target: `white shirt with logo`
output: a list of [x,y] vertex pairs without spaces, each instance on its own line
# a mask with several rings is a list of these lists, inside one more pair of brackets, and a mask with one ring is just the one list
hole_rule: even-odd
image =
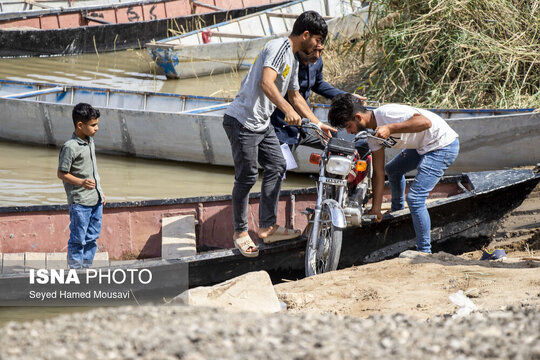
[[248,129],[255,132],[261,132],[267,129],[270,124],[270,117],[276,107],[264,93],[261,87],[262,74],[265,67],[269,67],[276,71],[277,75],[274,82],[281,95],[284,97],[288,90],[299,90],[298,73],[299,65],[292,50],[292,45],[288,37],[274,39],[268,42],[258,56],[250,68],[249,72],[243,80],[239,91],[234,101],[230,104],[225,112],[226,114],[235,118],[244,126]]

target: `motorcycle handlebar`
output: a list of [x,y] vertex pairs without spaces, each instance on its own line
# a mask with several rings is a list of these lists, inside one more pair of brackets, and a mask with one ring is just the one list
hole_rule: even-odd
[[385,139],[375,136],[376,132],[374,129],[366,129],[362,131],[361,131],[355,135],[355,141],[357,141],[363,139],[371,138],[377,141],[383,146],[387,148],[390,148],[394,146],[397,142],[395,138],[391,137]]

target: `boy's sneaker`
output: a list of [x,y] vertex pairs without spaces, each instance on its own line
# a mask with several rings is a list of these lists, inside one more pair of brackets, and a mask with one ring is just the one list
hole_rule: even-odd
[[482,256],[480,260],[503,260],[507,259],[505,251],[502,249],[498,249],[488,250],[484,249],[483,252]]

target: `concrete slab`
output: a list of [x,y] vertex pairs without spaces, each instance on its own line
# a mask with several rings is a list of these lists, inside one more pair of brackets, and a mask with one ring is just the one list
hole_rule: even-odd
[[128,266],[134,264],[144,262],[141,260],[110,260],[109,263],[110,266],[121,266],[126,265]]
[[46,256],[46,263],[47,269],[66,269],[68,268],[67,259],[67,253],[65,252],[56,252],[52,253],[47,253]]
[[162,220],[162,259],[177,259],[186,256],[191,256],[196,255],[195,219],[193,215],[177,215],[179,216],[163,217]]
[[18,272],[24,272],[24,253],[5,253],[3,256],[3,274]]
[[108,252],[96,252],[94,258],[91,268],[108,267],[109,265],[109,257]]
[[3,259],[3,255],[0,251],[0,274],[2,273]]
[[26,252],[25,255],[25,271],[29,271],[29,269],[45,269],[46,267],[46,253],[34,252]]

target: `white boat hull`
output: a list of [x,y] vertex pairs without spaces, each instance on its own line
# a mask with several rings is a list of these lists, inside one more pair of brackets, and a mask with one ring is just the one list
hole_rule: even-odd
[[[329,39],[351,38],[361,34],[368,20],[370,6],[359,9],[355,7],[354,2],[346,2],[342,0],[330,0],[330,4],[326,4],[327,0],[300,0],[289,4],[283,5],[237,19],[205,28],[212,32],[211,41],[205,44],[200,31],[196,31],[157,42],[146,44],[152,57],[163,71],[168,78],[186,78],[203,76],[234,71],[243,67],[248,68],[253,62],[260,51],[269,40],[282,36],[288,36],[291,30],[295,20],[294,16],[280,18],[278,14],[293,14],[297,15],[308,10],[315,10],[326,16],[334,16],[328,21]],[[256,37],[250,38],[238,39],[237,37]]]
[[[71,116],[73,105],[79,102],[88,102],[101,111],[100,130],[95,140],[97,152],[130,155],[139,157],[232,166],[233,162],[229,142],[222,127],[222,117],[229,99],[154,93],[149,93],[78,87],[69,87],[46,94],[10,99],[5,97],[59,85],[52,84],[41,85],[11,81],[0,80],[0,139],[26,143],[61,146],[71,135],[73,131]],[[447,118],[450,126],[459,134],[461,146],[460,155],[448,172],[453,173],[499,169],[535,165],[540,162],[540,112],[533,112],[528,109],[518,109],[513,111],[497,110],[474,110],[440,111],[440,115]],[[315,150],[300,146],[295,156],[299,165],[297,172],[315,172],[316,168],[308,162],[309,154]],[[314,113],[321,119],[325,119],[328,106],[313,104]],[[388,159],[395,154],[396,150],[387,151]]]

